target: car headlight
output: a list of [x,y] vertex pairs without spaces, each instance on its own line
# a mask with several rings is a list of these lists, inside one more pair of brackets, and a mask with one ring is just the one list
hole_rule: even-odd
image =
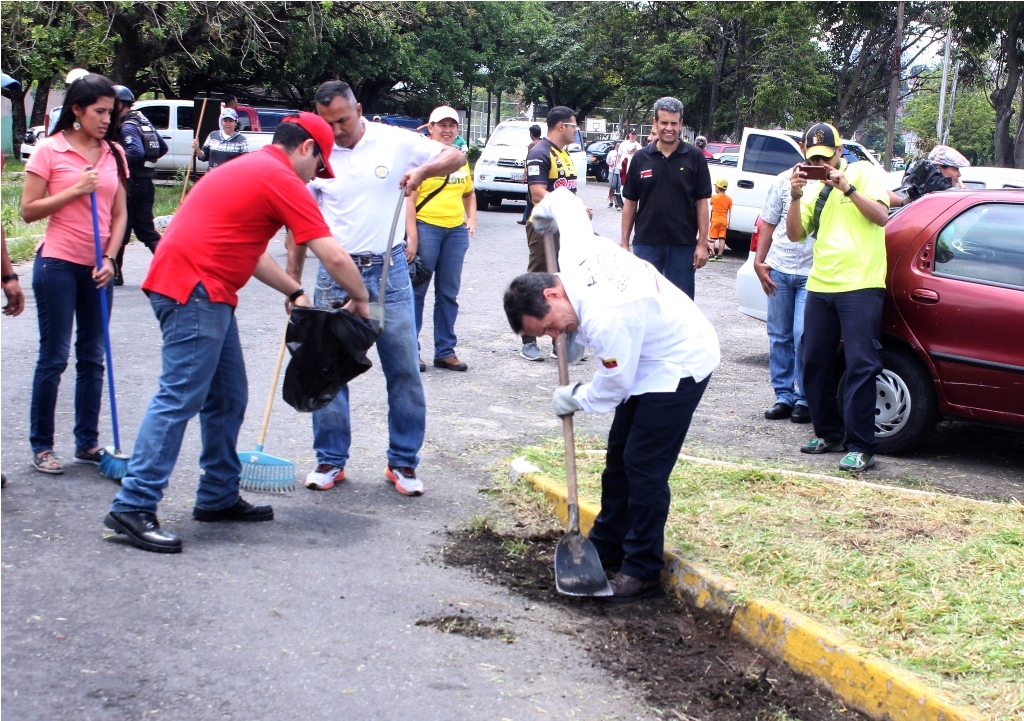
[[593,155],[588,155],[587,158],[588,162],[592,163],[597,161],[597,157]]
[[481,164],[485,166],[492,166],[496,165],[496,161],[492,159],[486,159],[481,161]]

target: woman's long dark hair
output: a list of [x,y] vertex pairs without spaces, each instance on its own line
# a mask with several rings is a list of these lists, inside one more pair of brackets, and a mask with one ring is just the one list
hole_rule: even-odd
[[[72,129],[76,119],[73,109],[76,106],[83,109],[95,104],[100,97],[114,97],[116,107],[116,92],[113,84],[105,75],[90,73],[75,81],[67,88],[62,111],[51,135]],[[116,117],[112,117],[104,139],[115,159],[119,178],[122,183],[127,182],[127,171],[123,157],[114,144],[118,139],[118,129],[120,125]]]

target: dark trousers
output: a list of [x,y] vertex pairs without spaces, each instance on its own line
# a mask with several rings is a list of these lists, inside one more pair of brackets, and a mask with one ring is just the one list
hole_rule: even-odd
[[[845,437],[847,451],[874,454],[877,449],[874,432],[876,375],[882,371],[880,334],[884,289],[872,288],[840,293],[806,292],[803,345],[805,391],[815,435],[833,443]],[[838,379],[834,361],[840,338],[844,344],[846,375],[842,415],[837,404]]]
[[[526,227],[529,256],[527,272],[548,272],[544,245],[543,234],[535,229],[532,222],[527,222]],[[554,235],[554,242],[557,268],[557,256],[559,249],[560,234],[555,230]],[[522,339],[523,345],[536,342],[536,337],[523,335]]]
[[652,245],[633,242],[633,253],[654,266],[656,270],[664,276],[692,299],[695,297],[695,270],[693,266],[693,258],[697,245]]
[[670,504],[668,480],[686,436],[693,414],[709,382],[710,376],[698,383],[692,378],[682,378],[675,392],[647,393],[629,398],[616,409],[608,440],[606,467],[603,473],[601,510],[589,535],[603,561],[610,563],[622,561],[621,572],[644,581],[658,579],[664,564],[664,528]]
[[132,175],[126,200],[127,206],[127,224],[121,247],[118,252],[116,262],[118,275],[120,275],[123,262],[124,249],[130,241],[133,230],[138,239],[154,254],[161,236],[154,228],[153,210],[155,190],[152,178],[137,178]]

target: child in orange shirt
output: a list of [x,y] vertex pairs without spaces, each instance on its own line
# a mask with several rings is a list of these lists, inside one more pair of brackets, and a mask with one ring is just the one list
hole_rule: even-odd
[[728,181],[723,177],[715,181],[716,193],[710,200],[711,208],[711,216],[709,238],[709,260],[722,261],[725,247],[725,242],[731,214],[732,200],[725,192],[728,186]]

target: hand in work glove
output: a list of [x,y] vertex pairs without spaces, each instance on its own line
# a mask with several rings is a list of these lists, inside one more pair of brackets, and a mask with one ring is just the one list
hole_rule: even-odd
[[576,402],[573,397],[573,392],[581,383],[577,383],[572,385],[560,386],[554,390],[553,397],[553,402],[555,414],[560,417],[572,414],[582,408]]

